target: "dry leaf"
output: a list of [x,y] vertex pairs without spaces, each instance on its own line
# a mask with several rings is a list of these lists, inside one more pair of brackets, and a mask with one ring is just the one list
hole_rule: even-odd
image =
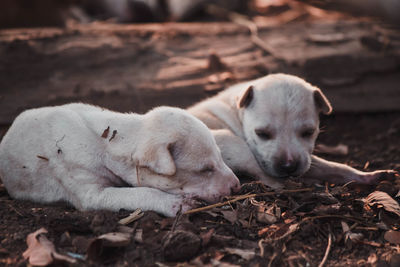
[[255,250],[248,249],[230,248],[225,248],[225,251],[231,254],[233,254],[237,255],[246,260],[250,260],[255,257]]
[[102,257],[101,256],[101,255],[104,250],[104,248],[111,247],[122,247],[127,246],[130,244],[131,240],[131,235],[128,233],[115,232],[111,232],[100,236],[93,240],[90,244],[87,250],[87,254],[88,258],[93,260],[97,260]]
[[116,232],[111,232],[113,233],[108,233],[100,236],[96,239],[103,240],[103,246],[110,247],[120,247],[129,245],[131,238],[130,234],[126,233]]
[[23,254],[24,259],[29,259],[29,263],[34,266],[46,266],[52,264],[55,260],[64,261],[71,263],[75,263],[77,261],[73,258],[65,255],[60,254],[56,252],[54,244],[44,235],[48,231],[44,228],[40,228],[40,229],[28,235],[27,240],[28,248]]
[[382,208],[389,212],[396,214],[398,216],[400,216],[400,207],[399,203],[386,193],[381,191],[375,191],[370,194],[367,197],[364,201],[364,204],[373,207],[373,206],[377,206],[379,208],[383,207]]
[[256,217],[258,222],[260,222],[268,224],[272,224],[277,222],[277,219],[275,215],[264,212],[257,212]]
[[135,241],[139,243],[143,243],[143,229],[137,229],[134,235],[134,241]]
[[222,211],[220,212],[224,215],[222,216],[231,223],[233,224],[237,221],[238,217],[237,212],[236,210],[224,210],[226,211]]
[[170,232],[163,238],[162,243],[162,249],[164,257],[167,261],[185,261],[195,256],[201,247],[201,239],[197,235],[193,233],[188,231],[177,230],[173,232]]
[[312,195],[313,197],[317,198],[318,202],[324,204],[335,204],[339,202],[338,199],[334,197],[331,193],[323,192],[313,192]]
[[384,235],[384,239],[389,242],[393,244],[400,244],[400,231],[398,231],[388,230]]
[[345,235],[345,240],[344,240],[347,245],[350,241],[353,242],[357,243],[363,240],[364,237],[362,233],[354,233],[350,231],[350,228],[346,222],[342,221],[341,222],[343,232]]
[[373,253],[369,255],[368,260],[367,262],[373,266],[377,263],[378,259],[377,255],[374,253]]
[[210,230],[204,233],[201,233],[200,236],[202,242],[201,242],[203,247],[206,247],[209,243],[215,232],[215,231],[212,227]]

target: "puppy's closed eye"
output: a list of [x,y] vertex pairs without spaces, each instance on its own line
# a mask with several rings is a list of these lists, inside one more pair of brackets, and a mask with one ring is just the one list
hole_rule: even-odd
[[263,140],[268,140],[273,139],[273,134],[269,131],[265,129],[255,129],[255,132],[258,137]]
[[205,166],[198,172],[203,173],[213,173],[215,171],[215,167],[212,165],[207,165]]
[[301,131],[300,135],[302,136],[300,137],[307,139],[312,137],[315,131],[315,129],[311,128],[307,129],[306,129],[302,131]]

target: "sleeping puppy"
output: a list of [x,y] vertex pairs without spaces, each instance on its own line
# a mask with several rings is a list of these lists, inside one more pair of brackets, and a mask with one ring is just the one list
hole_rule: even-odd
[[328,114],[332,111],[331,105],[320,89],[295,76],[282,74],[273,74],[254,80],[234,85],[219,94],[188,109],[189,112],[204,122],[212,131],[226,163],[237,174],[246,174],[259,179],[269,186],[279,189],[284,178],[292,176],[303,176],[312,179],[323,179],[337,183],[344,183],[350,181],[355,181],[361,183],[373,183],[383,175],[393,171],[362,172],[343,164],[327,161],[313,155],[314,144],[319,132],[319,113]]
[[18,116],[0,144],[0,176],[10,195],[15,198],[47,203],[59,201],[67,201],[80,210],[104,209],[116,211],[122,209],[133,210],[139,208],[143,210],[151,210],[173,217],[179,210],[186,211],[197,203],[196,199],[214,202],[240,188],[238,179],[223,161],[220,152],[210,131],[203,123],[185,111],[177,108],[159,107],[143,115],[131,114],[122,114],[86,104],[69,104],[63,106],[39,108],[26,111]]

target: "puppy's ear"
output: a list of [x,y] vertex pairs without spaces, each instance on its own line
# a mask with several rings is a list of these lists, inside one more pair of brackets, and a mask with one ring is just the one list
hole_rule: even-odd
[[241,108],[246,107],[250,104],[253,98],[253,94],[254,94],[253,90],[253,86],[249,86],[242,95],[238,98],[237,103],[237,108]]
[[313,93],[314,97],[315,104],[318,111],[321,112],[326,115],[331,113],[332,111],[332,107],[330,103],[326,97],[322,92],[321,90],[317,88]]
[[148,149],[139,157],[139,165],[144,167],[148,167],[152,171],[158,174],[168,176],[174,175],[176,172],[176,168],[170,149],[173,144],[168,145],[154,146],[152,148]]

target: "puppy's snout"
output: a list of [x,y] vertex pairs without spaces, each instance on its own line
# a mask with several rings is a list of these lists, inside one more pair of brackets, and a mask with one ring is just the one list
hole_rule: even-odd
[[236,193],[240,191],[241,187],[239,180],[237,180],[231,187],[231,194]]
[[275,166],[276,171],[281,174],[286,176],[290,176],[294,174],[298,170],[299,166],[300,165],[298,160],[292,159],[280,159]]

